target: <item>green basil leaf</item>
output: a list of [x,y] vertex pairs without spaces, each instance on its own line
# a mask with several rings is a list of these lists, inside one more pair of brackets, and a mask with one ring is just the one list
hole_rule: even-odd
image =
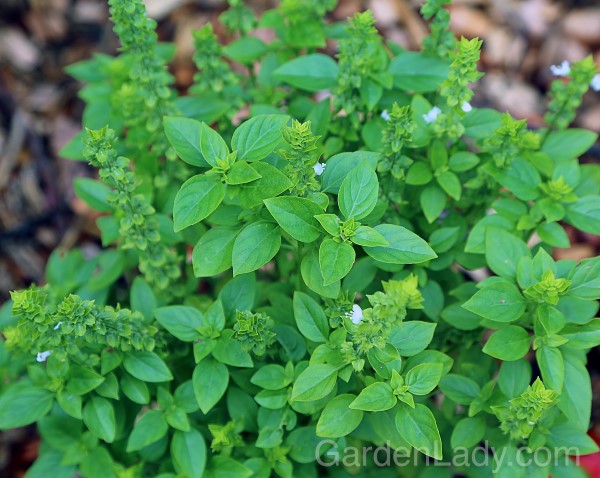
[[199,406],[202,413],[207,414],[217,403],[224,396],[229,380],[229,373],[227,367],[221,363],[211,358],[205,358],[199,363],[195,367],[192,378],[195,395]]
[[209,216],[221,203],[225,195],[225,187],[216,176],[196,175],[191,178],[184,183],[176,195],[173,209],[174,227],[175,232],[180,231],[199,222]]
[[327,364],[316,364],[308,367],[298,376],[293,386],[291,400],[300,402],[305,401],[312,401],[320,399],[328,395],[333,389],[336,383],[337,377],[337,368]]
[[126,450],[128,453],[139,450],[161,439],[168,432],[168,425],[162,411],[158,410],[150,410],[145,413],[142,416],[135,424],[127,442]]
[[325,315],[322,309],[316,301],[306,294],[298,291],[294,293],[293,306],[295,320],[299,331],[308,339],[314,342],[321,343],[325,343],[329,335],[329,324]]
[[418,264],[438,257],[428,244],[416,234],[401,226],[389,224],[382,224],[374,227],[375,232],[376,230],[390,244],[386,246],[368,247],[364,247],[366,253],[374,259],[381,262],[393,264]]
[[298,57],[282,65],[273,72],[274,77],[294,87],[311,92],[332,88],[336,86],[339,69],[337,64],[330,56],[318,53],[314,53]]
[[518,326],[510,325],[498,330],[491,335],[483,349],[483,352],[496,358],[506,361],[510,361],[517,360],[526,355],[529,350],[531,339],[528,333],[524,328]]
[[214,167],[218,166],[218,160],[224,160],[229,153],[229,149],[221,136],[213,129],[205,123],[201,123],[200,149],[205,160],[209,164]]
[[163,382],[172,380],[173,376],[167,366],[161,358],[153,352],[143,351],[135,351],[126,354],[123,363],[125,370],[137,379],[147,382]]
[[416,449],[425,454],[439,460],[442,458],[442,443],[436,421],[428,407],[422,404],[416,404],[414,409],[405,404],[401,404],[396,414],[395,421],[397,429],[401,436]]
[[340,210],[347,219],[353,217],[357,220],[367,216],[374,208],[377,202],[378,197],[379,185],[376,173],[368,163],[364,162],[351,171],[341,184],[338,195],[338,199]]
[[273,217],[281,227],[285,231],[296,240],[307,243],[315,241],[321,234],[319,223],[315,218],[316,215],[322,214],[323,211],[320,206],[308,199],[297,197],[287,196],[275,197],[264,201],[267,208]]
[[442,376],[443,370],[442,364],[436,363],[426,363],[417,365],[407,372],[405,378],[405,384],[409,386],[408,391],[415,395],[428,395],[437,386]]
[[515,285],[507,282],[496,282],[486,286],[480,290],[470,299],[465,303],[462,307],[482,317],[499,322],[511,322],[520,318],[526,310],[526,301]]
[[197,329],[202,326],[202,313],[196,308],[185,306],[168,306],[158,308],[154,310],[154,316],[159,323],[172,335],[181,340],[187,342],[191,342],[199,338],[200,335]]
[[448,64],[441,59],[416,52],[404,52],[392,60],[389,67],[389,71],[393,76],[394,82],[394,86],[402,90],[411,91],[418,93],[431,92],[437,90],[440,85],[448,76]]
[[237,152],[237,159],[250,162],[261,160],[270,154],[279,144],[283,142],[281,131],[289,120],[289,116],[285,115],[260,115],[252,118],[245,122],[235,130],[232,139],[232,149]]
[[215,227],[207,231],[200,239],[193,249],[192,258],[194,273],[195,277],[210,277],[215,276],[229,269],[232,265],[232,255],[235,240],[240,230],[227,227]]
[[348,405],[352,409],[365,411],[378,412],[388,410],[394,407],[397,403],[397,399],[391,387],[388,383],[380,382],[375,382],[362,390],[358,396]]
[[180,431],[176,431],[173,436],[171,443],[171,455],[175,469],[184,475],[190,477],[198,477],[203,476],[207,458],[207,453],[205,441],[201,433],[194,428],[186,432]]
[[354,249],[350,244],[337,242],[332,239],[325,239],[321,244],[319,251],[319,263],[325,286],[329,285],[341,279],[346,276],[353,266],[356,255]]
[[336,438],[346,436],[356,429],[360,424],[363,418],[363,411],[352,409],[348,406],[355,400],[355,395],[349,394],[342,394],[337,396],[326,405],[317,423],[316,433],[319,437]]
[[234,276],[254,271],[260,268],[272,259],[277,253],[281,245],[281,238],[279,227],[275,224],[262,221],[257,221],[245,227],[236,238],[233,246],[232,255],[233,272]]
[[52,393],[44,389],[20,384],[16,384],[5,389],[0,397],[0,429],[5,430],[24,426],[35,422],[47,414],[51,409],[54,397]]
[[200,149],[201,140],[203,127],[201,122],[190,118],[168,116],[163,118],[163,124],[166,137],[178,156],[185,162],[194,166],[203,167],[210,167],[204,158]]
[[115,412],[111,401],[101,397],[96,396],[92,396],[84,407],[82,415],[84,424],[92,434],[108,443],[112,443],[116,435],[116,423]]

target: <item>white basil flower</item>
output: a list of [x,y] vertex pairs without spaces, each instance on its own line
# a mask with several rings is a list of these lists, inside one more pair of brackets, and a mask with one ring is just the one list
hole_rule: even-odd
[[429,112],[423,115],[422,116],[425,122],[429,124],[430,123],[434,122],[441,113],[442,112],[440,108],[436,106],[434,106]]
[[58,330],[63,323],[62,321],[59,321],[53,329],[54,330]]
[[43,352],[39,352],[37,355],[37,359],[36,357],[37,362],[45,362],[47,358],[51,355],[52,352],[50,351],[45,351]]
[[559,77],[563,77],[568,75],[571,71],[571,67],[569,61],[565,60],[560,64],[558,65],[551,65],[550,68],[552,75]]
[[318,163],[313,166],[313,167],[315,174],[318,176],[322,175],[325,169],[326,165],[325,163]]
[[352,310],[352,312],[350,318],[353,323],[358,325],[362,320],[363,318],[363,313],[362,309],[359,305],[355,304],[354,303]]
[[466,113],[470,112],[473,109],[471,104],[469,102],[465,101],[461,107],[462,111],[463,111]]
[[600,92],[600,72],[593,77],[593,78],[590,84],[591,88],[595,91]]
[[390,115],[388,111],[387,110],[383,110],[380,116],[382,116],[380,117],[386,121],[389,121],[390,119]]

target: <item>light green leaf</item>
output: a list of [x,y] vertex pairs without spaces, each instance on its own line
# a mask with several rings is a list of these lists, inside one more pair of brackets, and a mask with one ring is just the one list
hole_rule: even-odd
[[592,234],[600,235],[600,196],[596,195],[592,195],[583,197],[576,202],[569,205],[567,209],[566,217],[566,221],[580,230]]
[[393,59],[389,67],[389,72],[393,75],[394,81],[394,86],[402,90],[420,93],[436,91],[440,85],[448,77],[448,64],[444,61],[438,58],[415,52],[404,52]]
[[171,454],[176,471],[177,470],[188,477],[202,477],[206,464],[206,460],[207,454],[205,441],[201,433],[192,428],[189,432],[176,431],[173,436],[171,443]]
[[304,258],[301,264],[301,272],[302,278],[307,287],[318,294],[324,297],[333,299],[337,298],[340,290],[340,281],[335,281],[328,285],[324,285],[324,279],[319,262],[318,251],[314,250],[308,253]]
[[353,217],[357,220],[367,216],[374,208],[377,202],[379,186],[377,176],[375,172],[367,162],[363,162],[351,171],[341,184],[338,195],[338,199],[340,210],[347,219]]
[[336,438],[346,436],[356,429],[360,424],[363,418],[363,412],[360,410],[355,410],[348,407],[355,400],[355,395],[349,394],[342,394],[337,396],[326,405],[317,423],[316,433],[319,437]]
[[391,387],[388,383],[380,382],[375,382],[362,390],[356,399],[349,404],[349,407],[353,409],[366,411],[377,412],[388,410],[394,407],[397,403],[397,399]]
[[507,232],[496,228],[487,228],[486,234],[485,253],[486,260],[490,268],[494,272],[499,276],[511,279],[515,279],[517,274],[517,267],[519,260],[523,257],[530,257],[531,255],[528,247],[522,240]]
[[245,227],[237,237],[233,245],[232,258],[233,269],[234,275],[242,274],[256,270],[271,260],[277,253],[281,245],[281,236],[279,231],[279,227],[275,224],[263,221],[257,221]]
[[455,374],[448,374],[440,380],[440,388],[445,395],[451,400],[460,405],[469,405],[478,395],[480,391],[479,385],[473,380],[467,377]]
[[206,414],[212,409],[225,393],[229,380],[229,375],[227,367],[221,363],[211,358],[206,358],[196,365],[192,377],[195,396],[202,413]]
[[393,264],[418,264],[438,257],[428,244],[416,234],[401,226],[389,224],[380,224],[373,229],[381,234],[390,245],[385,246],[369,247],[364,247],[366,253],[374,259],[381,262]]
[[144,351],[135,351],[126,353],[123,363],[125,370],[137,379],[147,382],[163,382],[172,380],[173,376],[165,363],[159,356],[152,352]]
[[168,306],[158,308],[154,310],[154,316],[159,323],[172,335],[181,340],[187,342],[191,342],[199,338],[200,335],[197,329],[202,326],[202,314],[198,309],[187,306]]
[[176,195],[173,209],[174,229],[177,232],[199,222],[207,217],[217,208],[224,198],[225,194],[225,187],[216,176],[196,175],[186,181]]
[[163,118],[163,124],[166,137],[178,156],[185,162],[194,166],[203,167],[209,167],[209,165],[203,157],[200,148],[203,127],[201,122],[194,119],[179,117],[168,116]]
[[437,386],[442,376],[443,368],[442,364],[436,363],[423,363],[414,367],[407,372],[405,378],[405,384],[409,386],[409,392],[415,395],[427,395]]
[[327,160],[325,170],[321,178],[322,191],[338,194],[340,188],[342,183],[349,173],[362,163],[367,162],[374,171],[381,156],[380,153],[365,151],[358,151],[350,153],[340,153],[333,156]]
[[285,125],[289,120],[289,116],[285,115],[258,115],[245,122],[235,130],[232,139],[232,149],[237,152],[237,159],[251,162],[261,160],[270,154],[283,140],[281,131]]
[[550,158],[556,161],[562,161],[577,158],[589,150],[597,140],[598,136],[595,132],[582,129],[572,128],[562,131],[558,131],[550,133],[542,145],[542,152],[546,153]]
[[350,238],[353,243],[363,246],[370,247],[385,246],[389,246],[389,242],[376,230],[370,227],[366,226],[359,226],[355,232],[355,235]]
[[163,412],[159,410],[150,410],[145,413],[142,416],[135,424],[127,442],[126,452],[130,453],[139,450],[161,439],[168,432],[168,425],[165,419]]
[[116,425],[115,412],[111,401],[101,397],[96,396],[92,396],[83,408],[83,421],[87,428],[97,437],[109,443],[114,441],[116,434]]
[[414,408],[404,404],[399,407],[395,419],[396,427],[401,436],[416,449],[425,454],[439,460],[442,458],[442,443],[437,425],[432,413],[427,406],[417,403]]
[[524,328],[518,326],[510,325],[498,330],[491,335],[483,349],[483,352],[501,360],[508,361],[518,360],[527,354],[529,350],[531,339],[528,333]]
[[16,384],[5,389],[0,397],[0,429],[5,430],[24,426],[35,422],[47,414],[52,406],[54,395],[47,390],[41,388],[20,384]]
[[201,123],[201,129],[202,129],[200,141],[200,149],[205,160],[213,167],[218,166],[218,160],[224,160],[229,153],[229,149],[221,136],[213,129],[205,123]]
[[463,305],[464,308],[487,319],[499,322],[511,322],[520,318],[526,310],[526,302],[516,286],[507,282],[495,282],[486,286],[480,290]]
[[420,195],[420,204],[426,218],[429,223],[433,223],[440,215],[446,206],[447,200],[446,193],[439,187],[434,184],[431,184],[422,191]]
[[111,190],[107,185],[102,182],[88,178],[76,178],[73,182],[74,189],[77,196],[90,207],[95,210],[101,212],[108,212],[113,211],[113,207],[108,200]]
[[485,436],[486,427],[485,420],[481,417],[474,417],[470,418],[466,417],[458,421],[455,426],[451,436],[451,444],[454,449],[461,447],[470,448],[478,444]]
[[274,77],[294,87],[311,92],[322,90],[335,87],[339,70],[337,64],[330,56],[318,53],[300,56],[282,65],[273,72]]
[[316,301],[306,294],[301,292],[295,291],[293,301],[294,317],[299,330],[305,337],[314,342],[321,343],[326,342],[329,334],[329,325],[326,316],[322,309]]
[[284,173],[272,165],[260,161],[249,165],[262,177],[260,179],[235,187],[240,205],[245,208],[253,208],[262,204],[264,200],[277,196],[287,190],[292,186],[291,182]]
[[315,365],[309,365],[297,378],[293,386],[291,400],[300,402],[305,401],[312,401],[320,399],[328,395],[335,386],[337,378],[337,368],[331,365],[325,364],[317,364]]
[[232,266],[232,255],[235,240],[240,230],[226,227],[215,227],[207,231],[200,239],[193,249],[192,258],[194,273],[195,277],[210,277],[218,275],[228,269]]
[[308,199],[298,197],[286,196],[267,199],[264,202],[267,208],[273,217],[282,228],[295,239],[302,242],[309,243],[315,241],[321,234],[319,223],[315,218],[316,215],[322,214],[323,210],[315,203]]
[[319,263],[322,275],[324,280],[323,285],[327,286],[341,279],[346,276],[353,266],[356,255],[354,249],[350,244],[337,242],[332,239],[324,239],[319,250]]
[[397,327],[393,328],[387,341],[396,347],[402,356],[407,357],[413,356],[425,350],[431,341],[437,324],[427,322],[411,320],[403,323],[401,327]]

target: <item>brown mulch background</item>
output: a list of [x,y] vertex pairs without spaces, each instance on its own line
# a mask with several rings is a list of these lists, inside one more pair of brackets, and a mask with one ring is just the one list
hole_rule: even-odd
[[[77,95],[79,84],[62,71],[66,65],[89,57],[94,52],[115,53],[117,43],[108,20],[108,9],[105,0],[0,0],[0,304],[8,298],[8,291],[24,287],[33,282],[43,282],[45,262],[54,248],[83,247],[90,255],[100,248],[93,214],[73,193],[72,182],[75,177],[93,175],[93,171],[85,164],[60,158],[56,152],[79,130],[83,106]],[[592,53],[600,65],[600,2],[596,0],[455,0],[451,10],[453,32],[468,37],[478,36],[484,40],[481,67],[486,75],[477,87],[473,104],[511,112],[514,116],[527,119],[533,127],[542,126],[546,92],[551,78],[548,67],[565,59],[573,61]],[[208,21],[216,22],[226,3],[221,0],[146,0],[151,15],[158,20],[160,40],[176,42],[177,52],[172,68],[177,87],[184,88],[191,84],[193,73],[191,31]],[[407,48],[417,49],[428,28],[418,14],[420,0],[341,0],[331,19],[342,20],[365,8],[371,8],[384,35]],[[22,476],[27,463],[35,456],[35,443],[23,445],[24,430],[0,434],[0,477]],[[589,92],[574,124],[600,132],[600,93]],[[600,238],[583,234],[573,235],[573,248],[557,251],[557,256],[579,259],[597,254]],[[275,1],[249,0],[258,13],[275,5]],[[598,144],[591,152],[589,160],[600,161],[600,148]],[[12,471],[2,471],[11,460]]]

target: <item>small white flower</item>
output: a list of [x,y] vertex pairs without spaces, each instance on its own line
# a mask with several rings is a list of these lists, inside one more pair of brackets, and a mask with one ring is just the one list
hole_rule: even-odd
[[352,313],[350,317],[351,321],[355,324],[359,324],[363,318],[363,313],[362,309],[359,305],[355,304],[354,304],[352,309]]
[[465,101],[461,107],[462,111],[463,111],[466,113],[470,112],[473,109],[471,104],[470,103]]
[[441,112],[442,112],[440,108],[436,106],[434,106],[429,112],[421,116],[423,117],[423,118],[426,123],[431,123],[435,121]]
[[387,110],[383,110],[380,116],[382,116],[380,117],[386,121],[389,121],[390,119],[390,115],[388,111]]
[[325,169],[326,165],[325,163],[318,163],[313,166],[313,167],[315,174],[318,176],[322,175]]
[[58,330],[63,323],[62,321],[59,321],[53,329],[54,330]]
[[37,355],[37,362],[45,362],[47,358],[51,355],[52,352],[50,351],[45,351],[43,352],[39,352]]
[[593,78],[590,84],[591,88],[595,91],[600,92],[600,72],[593,77]]
[[559,77],[567,76],[570,72],[571,71],[571,67],[569,61],[565,60],[559,65],[551,65],[550,68],[552,75]]

